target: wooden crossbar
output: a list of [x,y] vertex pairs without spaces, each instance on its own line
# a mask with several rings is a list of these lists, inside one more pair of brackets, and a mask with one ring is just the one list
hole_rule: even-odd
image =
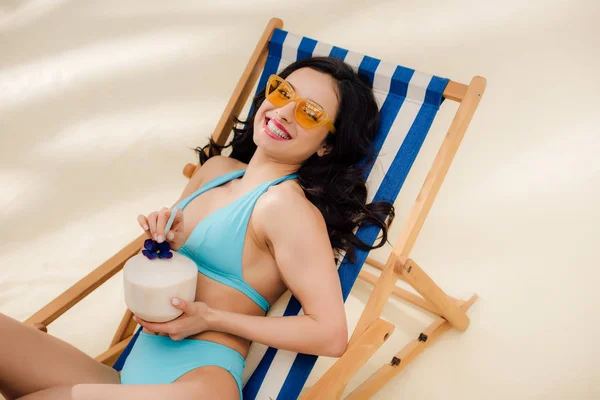
[[[371,398],[386,383],[401,372],[411,362],[442,335],[445,332],[452,327],[447,320],[443,318],[438,318],[421,333],[417,339],[413,340],[408,344],[399,352],[393,356],[389,364],[385,364],[347,396],[344,400],[359,400]],[[462,311],[466,312],[478,297],[474,295],[467,301],[462,303],[460,307]]]
[[[441,313],[437,307],[432,303],[419,296],[412,293],[402,288],[396,286],[393,290],[392,294],[397,297],[403,300],[428,311],[436,315],[441,316]],[[378,277],[372,273],[362,270],[359,274],[360,278],[373,285],[377,284]]]

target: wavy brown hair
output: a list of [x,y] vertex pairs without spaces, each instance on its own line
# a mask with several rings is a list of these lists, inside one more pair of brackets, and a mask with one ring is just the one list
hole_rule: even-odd
[[[367,250],[382,247],[387,241],[388,229],[394,218],[394,208],[392,204],[383,201],[366,204],[367,193],[365,172],[370,168],[375,160],[373,143],[379,126],[379,110],[369,83],[351,69],[349,65],[338,59],[330,57],[314,57],[297,61],[291,64],[278,74],[283,79],[299,68],[309,68],[329,75],[335,80],[339,106],[335,123],[336,134],[329,134],[325,140],[332,150],[322,157],[315,154],[306,160],[297,171],[298,181],[304,192],[307,199],[317,207],[324,217],[332,247],[336,253],[336,261],[341,249],[345,251],[351,263],[356,260],[356,248]],[[213,155],[219,154],[222,149],[232,146],[231,157],[245,163],[249,162],[257,148],[253,140],[253,131],[255,114],[265,99],[265,92],[263,88],[253,99],[251,112],[247,120],[243,121],[235,118],[234,136],[231,142],[224,146],[219,146],[211,138],[208,145],[196,149],[202,164]],[[372,246],[363,242],[355,235],[354,230],[361,225],[375,225],[381,228],[382,234],[380,241]]]

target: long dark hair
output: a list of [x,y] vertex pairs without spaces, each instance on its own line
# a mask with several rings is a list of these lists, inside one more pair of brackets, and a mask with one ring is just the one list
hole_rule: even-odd
[[[353,71],[351,67],[339,59],[328,57],[315,57],[295,61],[278,74],[283,79],[299,68],[309,68],[332,76],[336,82],[339,108],[334,124],[337,131],[335,135],[330,133],[325,142],[331,147],[331,151],[323,156],[313,155],[303,163],[297,172],[298,181],[306,196],[321,212],[325,220],[332,247],[336,253],[336,261],[341,250],[345,251],[351,263],[355,261],[356,248],[367,250],[382,247],[387,241],[388,229],[394,217],[394,206],[387,202],[374,202],[366,205],[367,193],[365,173],[375,160],[373,142],[379,126],[379,110],[369,83]],[[219,146],[211,138],[208,145],[197,148],[201,164],[224,148],[232,146],[231,157],[245,163],[249,162],[257,148],[253,140],[253,131],[255,115],[265,98],[264,88],[253,98],[251,114],[245,122],[235,118],[234,137],[227,146]],[[373,246],[363,243],[353,232],[355,228],[364,224],[376,225],[382,229],[381,241]]]

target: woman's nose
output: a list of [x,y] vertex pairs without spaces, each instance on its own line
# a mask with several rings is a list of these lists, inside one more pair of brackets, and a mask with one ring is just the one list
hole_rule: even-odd
[[280,118],[290,124],[293,120],[293,116],[296,105],[296,101],[292,101],[287,104],[279,108],[276,113]]

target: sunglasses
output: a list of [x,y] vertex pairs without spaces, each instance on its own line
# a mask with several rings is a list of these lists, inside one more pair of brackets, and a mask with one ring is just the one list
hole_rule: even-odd
[[296,101],[295,113],[294,113],[296,121],[305,129],[311,129],[325,125],[331,133],[335,133],[335,128],[324,109],[316,103],[310,100],[298,96],[290,83],[276,75],[271,75],[268,81],[267,87],[265,92],[267,100],[277,107],[281,107],[293,101]]

